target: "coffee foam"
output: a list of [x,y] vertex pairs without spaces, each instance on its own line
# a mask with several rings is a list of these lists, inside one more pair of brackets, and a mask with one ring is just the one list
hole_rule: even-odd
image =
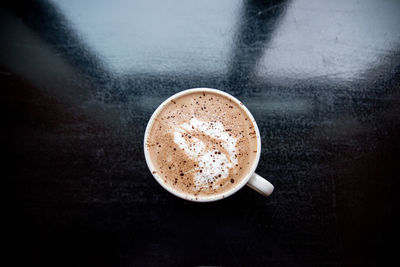
[[240,104],[233,101],[229,98],[219,94],[207,92],[197,92],[175,98],[166,103],[156,117],[147,137],[147,148],[154,167],[152,171],[165,183],[176,190],[189,195],[196,196],[212,195],[226,192],[237,185],[248,173],[257,155],[257,137],[252,120],[242,108]]
[[[219,179],[227,178],[229,174],[229,169],[234,167],[237,162],[237,151],[236,149],[237,139],[229,135],[220,122],[207,122],[192,118],[189,123],[184,123],[175,128],[174,134],[174,142],[187,153],[187,155],[198,162],[198,167],[194,176],[194,182],[197,190],[201,188],[205,188],[212,184],[214,188],[218,188],[214,182]],[[221,151],[216,149],[207,150],[206,146],[203,141],[191,135],[194,132],[199,132],[212,138],[221,141],[221,145],[225,151]],[[191,138],[184,138],[184,134],[188,134]],[[224,153],[226,150],[227,154]]]

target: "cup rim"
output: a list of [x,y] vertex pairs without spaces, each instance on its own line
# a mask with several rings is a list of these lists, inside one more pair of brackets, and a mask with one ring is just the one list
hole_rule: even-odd
[[[254,118],[250,112],[243,103],[231,95],[221,90],[210,88],[191,88],[179,92],[169,97],[159,105],[150,118],[146,127],[143,144],[144,148],[145,159],[150,172],[158,183],[166,190],[174,195],[183,199],[195,202],[211,202],[223,199],[232,195],[246,185],[250,178],[254,173],[258,165],[261,152],[261,136],[258,127]],[[147,141],[149,133],[154,123],[155,119],[158,115],[170,101],[188,94],[197,92],[212,93],[221,95],[226,97],[238,104],[246,113],[247,116],[251,119],[256,133],[257,141],[257,153],[249,172],[236,186],[227,191],[215,195],[205,196],[194,196],[180,192],[163,181],[154,167],[150,157],[150,154],[147,147]]]

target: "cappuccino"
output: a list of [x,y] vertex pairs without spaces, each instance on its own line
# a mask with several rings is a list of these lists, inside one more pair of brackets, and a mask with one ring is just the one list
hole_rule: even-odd
[[224,95],[210,92],[193,92],[173,99],[162,108],[155,118],[148,135],[145,146],[148,151],[154,168],[153,173],[158,175],[164,182],[179,192],[194,196],[205,196],[221,194],[230,190],[243,180],[249,172],[257,156],[257,136],[254,124],[241,105]]

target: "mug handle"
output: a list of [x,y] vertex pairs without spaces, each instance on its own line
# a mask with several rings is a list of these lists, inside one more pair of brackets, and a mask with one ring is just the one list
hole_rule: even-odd
[[256,191],[261,194],[265,196],[267,196],[271,195],[274,189],[274,186],[268,181],[259,175],[255,173],[252,174],[254,175],[252,175],[247,183],[247,187],[248,186]]

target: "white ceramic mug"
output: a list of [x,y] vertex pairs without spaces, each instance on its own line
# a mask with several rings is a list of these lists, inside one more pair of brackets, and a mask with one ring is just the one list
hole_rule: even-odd
[[[207,202],[219,200],[227,197],[233,194],[246,185],[265,196],[269,196],[274,190],[274,186],[264,178],[255,173],[255,170],[259,161],[261,150],[261,137],[256,122],[251,114],[245,106],[236,98],[220,90],[207,88],[194,88],[192,89],[184,90],[170,97],[161,104],[155,111],[151,117],[147,125],[144,137],[144,152],[146,161],[150,171],[158,183],[171,193],[184,199],[199,202]],[[183,193],[178,191],[166,183],[158,174],[155,169],[151,160],[147,146],[146,146],[149,133],[153,124],[155,119],[165,106],[175,99],[187,94],[194,93],[196,92],[207,92],[221,95],[235,102],[244,109],[247,115],[253,122],[257,138],[257,155],[249,171],[246,175],[236,186],[225,192],[208,196],[195,196]]]

